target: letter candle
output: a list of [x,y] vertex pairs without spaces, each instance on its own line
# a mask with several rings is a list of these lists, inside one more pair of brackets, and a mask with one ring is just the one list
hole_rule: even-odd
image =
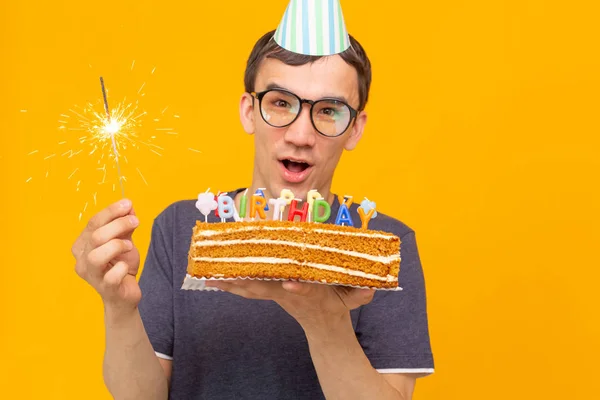
[[352,196],[344,196],[342,199],[342,196],[338,196],[338,198],[340,205],[336,219],[335,224],[344,226],[346,223],[350,226],[354,226],[350,213],[349,209],[353,202]]
[[[319,223],[323,223],[327,221],[330,217],[331,213],[331,208],[328,202],[325,201],[323,197],[315,200],[313,208],[314,206],[313,214],[314,222]],[[319,215],[319,211],[320,207],[324,209],[323,215]]]
[[319,192],[318,192],[314,189],[313,189],[308,192],[307,197],[307,202],[309,206],[308,208],[308,212],[307,221],[309,222],[313,222],[313,218],[312,214],[313,214],[314,201],[318,199],[321,199],[322,197]]
[[291,203],[290,208],[288,212],[288,220],[290,221],[294,221],[295,216],[300,216],[300,220],[301,222],[305,222],[307,217],[308,211],[308,204],[306,201],[303,205],[302,208],[298,208],[297,205],[300,200],[300,202],[303,200],[299,199],[295,199],[291,201]]
[[[294,193],[291,190],[287,189],[283,189],[280,193],[280,199],[281,199],[285,200],[285,204],[288,206],[295,197]],[[285,208],[285,205],[283,205],[281,210],[280,213],[280,221],[282,220]]]
[[273,216],[272,218],[274,221],[281,220],[281,215],[283,211],[283,210],[287,204],[286,200],[282,198],[276,198],[278,199],[271,198],[270,200],[269,198],[269,202],[273,207],[274,211],[273,212]]
[[247,195],[248,189],[246,189],[246,190],[242,196],[240,202],[239,218],[243,218],[246,216],[247,202]]
[[266,203],[266,199],[263,197],[259,195],[252,195],[251,199],[250,216],[253,221],[257,212],[258,213],[261,220],[262,219],[266,219],[265,209]]
[[234,215],[234,202],[232,198],[224,193],[218,196],[218,202],[217,200],[218,205],[217,210],[220,216],[222,222],[226,222],[226,218],[232,218]]
[[363,230],[367,230],[369,221],[377,216],[376,209],[376,203],[369,200],[366,197],[365,199],[358,208],[358,213],[362,223],[361,228]]

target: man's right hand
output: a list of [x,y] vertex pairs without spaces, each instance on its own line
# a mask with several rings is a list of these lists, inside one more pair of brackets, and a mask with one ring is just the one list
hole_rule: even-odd
[[130,200],[122,200],[104,209],[90,219],[86,227],[72,246],[72,253],[76,261],[75,270],[77,274],[91,285],[101,296],[106,306],[123,311],[135,309],[141,300],[141,291],[136,279],[140,261],[139,251],[133,243],[132,234],[139,224]]

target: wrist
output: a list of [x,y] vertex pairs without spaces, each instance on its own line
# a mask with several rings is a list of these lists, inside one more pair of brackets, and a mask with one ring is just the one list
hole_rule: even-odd
[[135,319],[138,314],[138,310],[137,306],[126,305],[104,302],[104,313],[105,319],[107,326],[112,326],[125,325],[129,322]]
[[299,322],[306,335],[308,340],[322,341],[336,341],[342,336],[349,333],[354,334],[351,320],[350,313],[349,311],[342,314],[322,316],[318,318],[312,318],[309,320]]

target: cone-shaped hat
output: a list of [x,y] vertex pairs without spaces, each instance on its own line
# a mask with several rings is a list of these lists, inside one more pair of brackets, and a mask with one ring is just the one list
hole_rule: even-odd
[[350,47],[349,36],[345,24],[341,7],[340,0],[291,0],[275,33],[274,38],[278,45],[289,51],[306,55],[323,56],[338,54]]

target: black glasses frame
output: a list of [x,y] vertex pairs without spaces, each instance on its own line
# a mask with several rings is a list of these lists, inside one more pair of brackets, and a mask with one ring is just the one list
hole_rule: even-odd
[[[278,128],[283,128],[289,126],[295,122],[302,112],[304,102],[310,105],[309,112],[311,123],[316,131],[321,135],[325,137],[332,138],[338,137],[344,134],[348,129],[358,114],[358,111],[346,103],[338,99],[329,98],[325,98],[314,101],[314,100],[303,99],[294,93],[284,89],[270,89],[260,92],[250,92],[250,95],[259,100],[259,104],[261,117],[268,125]],[[268,93],[273,91],[286,93],[298,99],[300,104],[299,111],[291,122],[282,126],[270,124],[264,117],[262,110],[262,98]],[[336,102],[345,105],[350,111],[350,118],[346,127],[342,132],[336,135],[327,135],[323,133],[317,128],[313,118],[312,110],[315,104],[323,101]]]

